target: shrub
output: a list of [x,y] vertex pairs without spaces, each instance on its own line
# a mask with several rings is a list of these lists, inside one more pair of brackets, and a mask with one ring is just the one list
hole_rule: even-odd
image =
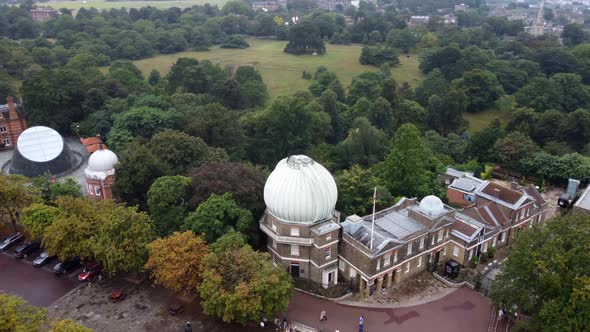
[[487,263],[488,257],[485,253],[482,253],[480,256],[480,262],[484,264]]
[[470,264],[468,265],[472,268],[475,268],[477,266],[477,262],[478,260],[477,256],[472,256],[472,257],[469,262]]
[[493,258],[496,252],[496,248],[494,247],[489,247],[487,251],[487,255],[489,258]]

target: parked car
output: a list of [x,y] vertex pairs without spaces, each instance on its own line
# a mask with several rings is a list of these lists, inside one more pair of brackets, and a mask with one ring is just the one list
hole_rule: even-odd
[[87,281],[91,279],[93,277],[101,273],[103,269],[103,265],[97,262],[92,262],[87,264],[86,264],[82,272],[78,275],[78,279],[81,281]]
[[23,258],[27,257],[34,252],[39,249],[41,244],[40,241],[29,241],[31,242],[26,242],[17,246],[14,251],[15,255],[15,257],[19,258]]
[[19,232],[16,233],[1,240],[0,241],[0,252],[2,252],[8,250],[9,248],[23,240],[23,235]]
[[66,260],[62,262],[61,261],[56,264],[53,268],[53,272],[59,275],[65,274],[70,272],[76,268],[79,267],[81,262],[79,257],[75,257]]
[[113,292],[110,296],[109,300],[113,303],[119,302],[125,299],[126,295],[124,292],[118,291],[117,292]]
[[41,267],[56,259],[58,257],[54,256],[51,256],[47,251],[43,251],[38,257],[33,260],[33,265],[36,267]]

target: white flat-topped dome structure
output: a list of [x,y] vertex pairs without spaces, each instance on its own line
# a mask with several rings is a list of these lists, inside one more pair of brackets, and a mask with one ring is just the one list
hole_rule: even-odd
[[105,179],[109,175],[114,174],[114,167],[118,162],[118,158],[115,153],[110,150],[101,147],[101,148],[93,153],[90,157],[88,163],[88,167],[84,170],[87,178],[101,179]]
[[444,205],[440,198],[433,195],[430,195],[425,197],[420,201],[419,206],[419,211],[425,215],[431,217],[436,217],[444,213],[445,211]]
[[62,174],[71,170],[76,167],[79,158],[76,158],[60,134],[52,128],[41,126],[37,126],[26,129],[18,138],[13,156],[10,162],[9,173],[20,174],[30,177],[37,176],[46,173],[53,175]]
[[22,156],[29,160],[36,162],[47,162],[52,160],[59,156],[63,149],[64,145],[64,141],[60,134],[52,128],[41,126],[36,126],[25,130],[19,137],[17,143],[17,147]]
[[271,215],[282,221],[287,222],[311,224],[323,220],[332,219],[338,195],[335,181],[330,172],[320,164],[305,155],[294,155],[280,161],[267,179],[264,189],[264,198],[267,210]]

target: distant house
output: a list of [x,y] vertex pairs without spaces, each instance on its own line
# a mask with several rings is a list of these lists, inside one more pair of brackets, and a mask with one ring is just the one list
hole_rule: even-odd
[[50,7],[37,7],[39,8],[31,9],[30,12],[31,16],[33,20],[33,21],[40,22],[44,22],[56,19],[59,17],[59,12],[56,10]]
[[430,18],[429,16],[412,16],[408,19],[407,23],[409,27],[414,27],[418,26],[425,25],[427,24]]
[[443,16],[443,23],[449,25],[453,25],[457,24],[457,16],[452,14],[448,14]]
[[469,8],[469,6],[465,4],[461,3],[463,4],[458,4],[454,6],[454,10],[455,12],[459,12],[463,11],[464,12],[468,10]]
[[20,111],[22,106],[20,103],[15,103],[12,97],[8,97],[5,104],[0,104],[0,150],[5,149],[13,149],[16,145],[17,140],[21,133],[27,129],[28,127],[26,119],[22,116]]
[[255,1],[257,2],[252,2],[252,10],[255,11],[273,12],[279,10],[280,6],[278,1]]

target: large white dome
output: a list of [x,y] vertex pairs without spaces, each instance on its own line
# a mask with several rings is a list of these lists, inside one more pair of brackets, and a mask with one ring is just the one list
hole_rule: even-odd
[[420,212],[428,216],[435,217],[441,215],[444,211],[444,205],[442,201],[437,197],[433,195],[425,196],[420,202],[419,207]]
[[88,169],[93,172],[105,172],[110,170],[114,168],[114,167],[118,162],[118,158],[115,153],[109,150],[105,149],[99,149],[92,154],[89,159],[88,164]]
[[295,155],[280,161],[267,179],[264,190],[264,198],[268,211],[274,216],[284,221],[290,222],[311,223],[327,219],[332,217],[337,199],[337,188],[333,177],[323,166],[304,155]]

